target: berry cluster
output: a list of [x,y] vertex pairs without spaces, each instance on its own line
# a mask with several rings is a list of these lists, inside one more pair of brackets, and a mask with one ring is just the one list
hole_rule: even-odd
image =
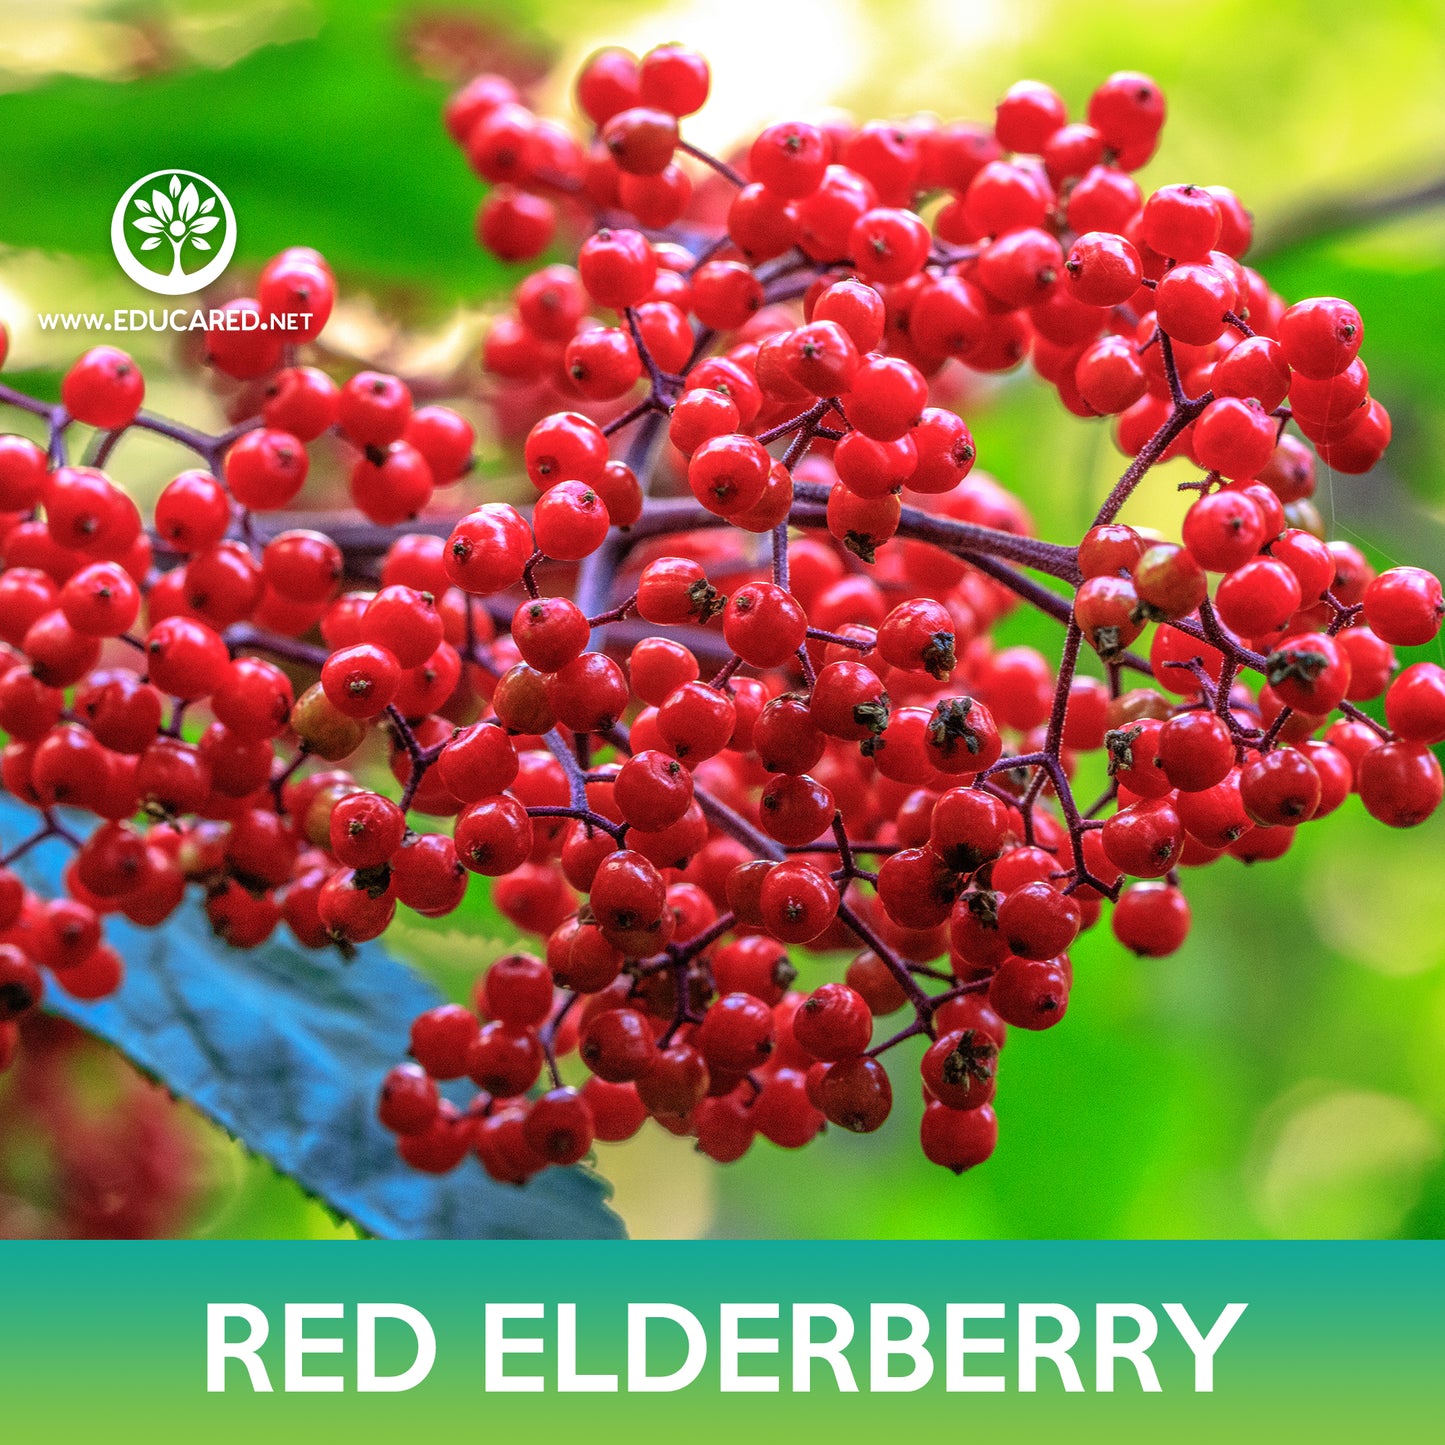
[[98,1041],[64,1021],[34,1011],[21,1024],[25,1044],[0,1096],[0,1239],[168,1238],[194,1219],[206,1184],[206,1164],[193,1123],[161,1087],[141,1078]]
[[[55,407],[0,389],[47,424],[50,444],[0,440],[3,785],[39,810],[43,826],[4,859],[55,835],[74,846],[65,899],[42,901],[0,872],[0,1054],[50,969],[59,987],[98,994],[120,983],[119,959],[99,939],[106,911],[158,924],[196,883],[219,936],[252,947],[283,921],[305,946],[348,948],[383,934],[400,905],[430,917],[452,912],[480,873],[504,917],[540,942],[486,969],[471,1004],[426,1012],[381,1091],[379,1114],[414,1167],[445,1172],[475,1153],[491,1176],[516,1183],[656,1121],[721,1162],[739,1158],[757,1136],[798,1148],[829,1123],[871,1132],[892,1108],[887,1058],[919,1048],[925,1156],[961,1173],[994,1149],[996,1068],[1008,1027],[1044,1030],[1064,1017],[1073,981],[1068,949],[1109,908],[1114,933],[1144,957],[1177,950],[1190,928],[1180,871],[1222,858],[1271,859],[1353,792],[1386,825],[1417,825],[1441,803],[1445,669],[1394,655],[1435,638],[1445,609],[1438,580],[1406,566],[1377,575],[1351,544],[1327,541],[1311,499],[1315,464],[1366,471],[1388,442],[1389,416],[1369,394],[1359,313],[1340,299],[1284,304],[1246,264],[1251,219],[1229,190],[1182,185],[1143,194],[1131,174],[1155,152],[1165,100],[1144,75],[1110,76],[1075,123],[1047,85],[1013,86],[990,126],[935,121],[771,125],[731,162],[698,151],[678,131],[709,93],[703,57],[667,46],[594,56],[576,86],[592,140],[532,113],[506,79],[482,75],[448,102],[446,124],[489,189],[478,233],[503,259],[529,259],[574,229],[576,261],[528,273],[483,347],[501,428],[517,430],[534,502],[439,509],[433,489],[467,481],[475,438],[466,419],[379,372],[336,381],[253,331],[210,336],[210,364],[257,387],[235,428],[214,438],[140,411],[144,383],[130,358],[102,347],[75,363]],[[980,471],[959,403],[971,374],[1010,371],[1026,359],[1078,416],[1112,416],[1129,467],[1078,545],[1040,541],[1020,501]],[[148,523],[102,467],[133,428],[165,434],[202,459],[165,488]],[[1194,462],[1193,500],[1177,542],[1117,520],[1154,465],[1177,456]],[[322,257],[292,249],[266,266],[250,308],[328,314],[335,285]],[[322,436],[336,437],[358,521],[286,526]],[[995,624],[1023,604],[1061,624],[1060,657],[994,642]],[[797,993],[794,950],[849,959],[838,980]],[[72,422],[99,428],[88,466],[65,460]],[[63,804],[104,820],[83,839],[52,811]],[[477,1092],[459,1109],[437,1085],[465,1078]],[[1081,806],[1074,782],[1092,768],[1103,791]]]

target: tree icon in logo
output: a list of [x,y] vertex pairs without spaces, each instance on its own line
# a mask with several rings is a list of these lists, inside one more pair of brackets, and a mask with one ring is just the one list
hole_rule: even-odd
[[204,177],[189,171],[177,169],[151,173],[133,184],[122,197],[112,216],[111,240],[117,260],[130,278],[154,293],[170,295],[190,294],[209,284],[223,272],[236,248],[236,218],[224,194]]
[[135,207],[144,213],[130,222],[134,229],[147,233],[148,238],[141,243],[141,252],[157,250],[165,239],[172,246],[174,261],[170,273],[172,280],[184,277],[182,254],[187,243],[202,252],[211,251],[212,243],[204,238],[220,224],[220,217],[215,215],[216,199],[211,195],[202,200],[193,181],[182,184],[180,176],[172,174],[167,192],[153,189],[149,201],[138,195],[132,200]]

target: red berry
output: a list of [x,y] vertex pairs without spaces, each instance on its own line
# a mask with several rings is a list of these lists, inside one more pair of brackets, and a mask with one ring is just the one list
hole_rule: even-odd
[[773,584],[758,582],[741,588],[728,600],[723,619],[724,635],[729,645],[744,661],[761,668],[778,667],[792,657],[802,645],[806,637],[807,617],[792,595]]
[[578,561],[596,551],[606,537],[610,523],[606,507],[598,493],[580,482],[563,481],[552,487],[539,499],[534,509],[532,522],[538,549],[555,560]]
[[997,1119],[991,1107],[985,1104],[976,1109],[960,1111],[935,1101],[926,1105],[921,1125],[921,1147],[928,1160],[959,1175],[984,1162],[992,1155],[997,1142]]
[[1277,424],[1257,400],[1242,401],[1234,397],[1221,397],[1208,405],[1194,424],[1192,449],[1200,466],[1230,478],[1247,479],[1255,477],[1269,462],[1275,446]]
[[447,575],[455,585],[474,595],[488,596],[514,586],[520,581],[527,562],[535,547],[530,526],[513,507],[504,503],[487,503],[468,514],[455,526],[448,540],[445,555]]
[[1173,268],[1160,280],[1155,293],[1158,325],[1173,341],[1190,346],[1206,347],[1218,339],[1225,329],[1224,314],[1232,310],[1238,299],[1229,278],[1215,267],[1198,263],[1187,263]]
[[1025,80],[1011,86],[996,108],[995,129],[999,142],[1005,149],[1039,154],[1052,136],[1067,120],[1067,112],[1063,101],[1053,89],[1041,82]]
[[28,439],[12,435],[0,436],[0,511],[19,512],[32,508],[39,502],[47,471],[47,459],[44,450]]
[[1240,492],[1220,491],[1202,497],[1190,507],[1183,524],[1183,541],[1198,565],[1210,571],[1221,572],[1233,571],[1252,558],[1267,539],[1265,521],[1259,507],[1251,498]]
[[1211,712],[1192,711],[1182,713],[1166,721],[1157,733],[1157,761],[1171,786],[1183,792],[1200,792],[1222,782],[1228,775],[1235,761],[1235,745],[1228,727],[1221,718]]
[[[1214,365],[1211,377],[1212,388],[1216,395],[1258,400],[1265,412],[1273,412],[1292,391],[1290,373],[1279,344],[1266,336],[1253,336],[1241,340]],[[1293,389],[1298,389],[1300,382],[1296,379]],[[1298,406],[1291,395],[1292,406]]]
[[113,347],[101,346],[86,352],[68,371],[62,381],[61,398],[66,409],[76,420],[101,429],[111,430],[125,427],[132,422],[144,398],[145,386],[141,372],[129,355]]
[[1115,935],[1123,945],[1142,957],[1163,957],[1177,951],[1187,937],[1190,925],[1190,910],[1186,899],[1178,888],[1164,882],[1139,882],[1124,890],[1114,910],[1111,922]]
[[1074,242],[1064,266],[1065,281],[1074,298],[1090,306],[1117,306],[1128,300],[1139,287],[1142,271],[1138,253],[1128,240],[1111,232],[1094,231],[1082,235]]
[[1430,750],[1414,742],[1388,742],[1366,753],[1359,763],[1357,785],[1361,800],[1371,815],[1388,826],[1400,828],[1417,826],[1427,820],[1439,806],[1445,791],[1445,783],[1438,760]]
[[998,926],[1013,953],[1021,958],[1041,960],[1050,959],[1064,952],[1073,942],[1081,926],[1080,908],[1073,898],[1057,892],[1048,883],[1038,882],[1024,885],[1007,894],[998,909]]
[[640,96],[637,58],[621,47],[608,47],[594,53],[580,71],[576,83],[578,105],[594,124],[601,125],[614,114],[637,104]]
[[338,400],[338,415],[341,427],[352,441],[360,447],[384,447],[400,439],[411,416],[412,402],[410,391],[398,378],[380,372],[363,371],[351,378],[341,389]]
[[1299,711],[1317,715],[1327,714],[1343,701],[1349,687],[1351,672],[1349,658],[1336,639],[1322,633],[1292,635],[1278,643],[1268,657],[1264,675],[1282,703]]
[[722,996],[709,1007],[695,1036],[697,1045],[710,1065],[720,1070],[741,1073],[765,1063],[773,1049],[773,1011],[760,1000],[748,994],[734,993]]
[[479,1036],[480,1026],[471,1011],[454,1003],[436,1007],[418,1016],[411,1025],[411,1053],[431,1078],[446,1080],[459,1078],[465,1075],[471,1048]]
[[1160,800],[1141,802],[1120,810],[1106,822],[1103,832],[1104,848],[1110,861],[1123,872],[1139,878],[1161,878],[1177,864],[1183,845],[1183,827],[1179,815],[1170,802]]
[[1088,122],[1100,132],[1111,149],[1121,153],[1121,162],[1132,169],[1147,160],[1165,117],[1165,101],[1162,93],[1150,77],[1137,72],[1121,71],[1111,75],[1090,97],[1087,110]]
[[1358,311],[1349,303],[1337,298],[1313,298],[1289,307],[1280,319],[1278,337],[1286,362],[1307,378],[1321,380],[1337,376],[1349,366],[1359,351],[1363,333],[1363,325]]
[[670,826],[685,814],[693,798],[692,776],[682,764],[665,753],[651,749],[640,751],[627,760],[616,775],[613,786],[614,799],[625,821],[635,827],[654,832]]
[[534,1032],[494,1021],[482,1027],[478,1036],[468,1050],[467,1075],[481,1090],[498,1098],[511,1098],[525,1093],[539,1078],[544,1061],[544,1052]]
[[1214,249],[1219,237],[1222,220],[1218,204],[1209,190],[1191,185],[1172,185],[1160,188],[1149,197],[1144,206],[1141,221],[1141,234],[1147,245],[1161,255],[1185,262],[1202,260]]
[[331,812],[329,825],[331,851],[341,864],[359,870],[377,868],[386,863],[401,844],[406,828],[404,815],[398,805],[375,793],[359,791],[339,801]]
[[927,388],[924,379],[910,363],[896,358],[882,357],[866,362],[860,367],[844,400],[845,415],[851,424],[876,441],[888,442],[901,438],[919,418],[927,402]]
[[530,855],[533,843],[532,823],[524,806],[508,793],[471,804],[458,816],[455,837],[458,860],[471,871],[494,877],[513,873]]
[[923,1081],[930,1097],[951,1110],[968,1111],[990,1104],[994,1097],[999,1044],[986,1030],[967,1028],[941,1033],[924,1054],[921,1066]]
[[1388,643],[1401,646],[1423,645],[1433,640],[1445,615],[1445,600],[1439,580],[1431,573],[1412,567],[1397,567],[1388,570],[1372,580],[1364,590],[1363,601],[1365,619],[1374,633]]
[[1294,748],[1279,748],[1254,759],[1243,768],[1239,781],[1240,795],[1246,811],[1253,821],[1261,827],[1292,826],[1313,817],[1321,801],[1321,786],[1318,774],[1308,757]]
[[648,1116],[648,1111],[639,1096],[636,1087],[630,1084],[611,1084],[593,1075],[581,1088],[580,1093],[592,1113],[596,1140],[611,1143],[622,1142],[634,1136],[641,1128]]
[[1435,663],[1421,662],[1407,668],[1390,684],[1385,701],[1386,718],[1391,730],[1404,739],[1412,742],[1431,745],[1445,740],[1445,670]]
[[779,864],[771,870],[762,885],[759,902],[763,924],[774,937],[785,943],[804,943],[818,937],[836,917],[839,900],[837,888],[829,877],[809,863],[794,859]]
[[367,718],[380,714],[394,696],[400,681],[400,668],[394,655],[385,649],[368,643],[362,643],[339,649],[330,655],[322,669],[321,682],[328,701],[340,712],[350,717]]
[[872,1032],[872,1016],[864,999],[845,984],[830,983],[823,985],[799,1003],[792,1017],[793,1034],[797,1042],[815,1058],[831,1062],[855,1057],[867,1048]]
[[631,107],[612,116],[601,126],[601,138],[618,167],[628,174],[640,176],[658,175],[671,163],[678,141],[677,118],[668,112],[643,105]]
[[377,1114],[385,1127],[398,1135],[415,1135],[424,1132],[436,1119],[440,1105],[440,1099],[432,1079],[417,1064],[400,1064],[388,1073],[382,1084]]
[[545,1094],[533,1104],[522,1124],[522,1134],[526,1144],[548,1163],[565,1166],[579,1162],[591,1149],[594,1133],[591,1111],[585,1100],[574,1088],[557,1088]]
[[815,191],[823,180],[830,153],[830,145],[822,132],[813,126],[798,121],[771,125],[762,131],[752,145],[749,160],[751,174],[776,194],[786,198],[801,198]]
[[639,231],[620,229],[602,229],[590,236],[583,244],[578,256],[578,267],[582,282],[593,299],[601,305],[621,309],[641,304],[651,290],[657,274],[657,262],[651,246]]
[[227,451],[224,472],[227,486],[236,502],[250,510],[274,510],[285,506],[295,498],[305,481],[309,465],[305,449],[296,438],[287,433],[268,429],[259,429],[243,436]]

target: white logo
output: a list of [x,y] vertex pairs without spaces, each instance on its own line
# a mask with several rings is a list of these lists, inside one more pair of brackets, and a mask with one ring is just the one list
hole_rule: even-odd
[[225,195],[203,176],[186,170],[172,169],[151,173],[132,184],[117,204],[111,222],[111,243],[117,261],[130,279],[151,292],[173,296],[186,295],[202,289],[220,276],[232,258],[236,242],[236,217]]

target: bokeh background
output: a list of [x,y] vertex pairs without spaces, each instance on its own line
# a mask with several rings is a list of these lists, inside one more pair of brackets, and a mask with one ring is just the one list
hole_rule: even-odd
[[[52,396],[77,343],[36,329],[35,311],[133,304],[106,243],[110,206],[131,178],[167,163],[202,171],[226,189],[241,222],[235,281],[287,243],[313,244],[329,255],[348,298],[326,335],[336,355],[475,385],[475,353],[488,310],[518,278],[472,242],[479,187],[438,122],[447,89],[478,69],[500,67],[567,114],[567,76],[595,46],[685,40],[714,63],[714,100],[686,129],[695,142],[722,150],[770,119],[826,111],[985,117],[1009,82],[1028,75],[1053,83],[1076,110],[1110,70],[1143,68],[1166,87],[1171,113],[1160,153],[1140,179],[1231,184],[1256,212],[1255,263],[1287,298],[1342,293],[1362,308],[1373,388],[1395,417],[1395,447],[1368,478],[1320,477],[1324,517],[1379,562],[1445,567],[1445,10],[1441,0],[1117,0],[1089,7],[1062,0],[527,0],[377,4],[374,0],[0,0],[0,310],[14,334],[7,378]],[[1079,1237],[1439,1236],[1445,1229],[1445,817],[1409,834],[1386,833],[1352,801],[1278,863],[1249,869],[1231,860],[1187,880],[1197,927],[1177,957],[1137,962],[1100,928],[1073,953],[1078,980],[1067,1021],[1047,1035],[1011,1038],[1001,1072],[999,1153],[961,1181],[924,1163],[914,1139],[918,1102],[904,1086],[892,1122],[877,1136],[829,1136],[796,1156],[763,1144],[725,1170],[655,1128],[599,1159],[634,1236]],[[58,1035],[22,1081],[0,1086],[0,1234],[149,1230],[213,1237],[350,1235],[299,1190],[92,1048]],[[1024,373],[982,392],[968,407],[984,466],[1021,494],[1052,538],[1077,537],[1121,466],[1103,425],[1070,418]],[[508,938],[476,885],[464,912],[440,924],[400,923],[388,941],[457,997]],[[156,410],[218,422],[225,402],[184,371],[172,339],[136,338]],[[130,1215],[115,1202],[146,1191],[134,1162],[159,1139],[174,1187]],[[174,457],[138,438],[117,473],[143,492],[161,482]],[[1169,527],[1180,504],[1161,475],[1129,519]],[[46,1143],[33,1120],[58,1109],[70,1123],[63,1148]],[[507,453],[495,437],[484,440],[485,473],[506,485]],[[1007,636],[1057,646],[1057,635],[1019,618]]]

